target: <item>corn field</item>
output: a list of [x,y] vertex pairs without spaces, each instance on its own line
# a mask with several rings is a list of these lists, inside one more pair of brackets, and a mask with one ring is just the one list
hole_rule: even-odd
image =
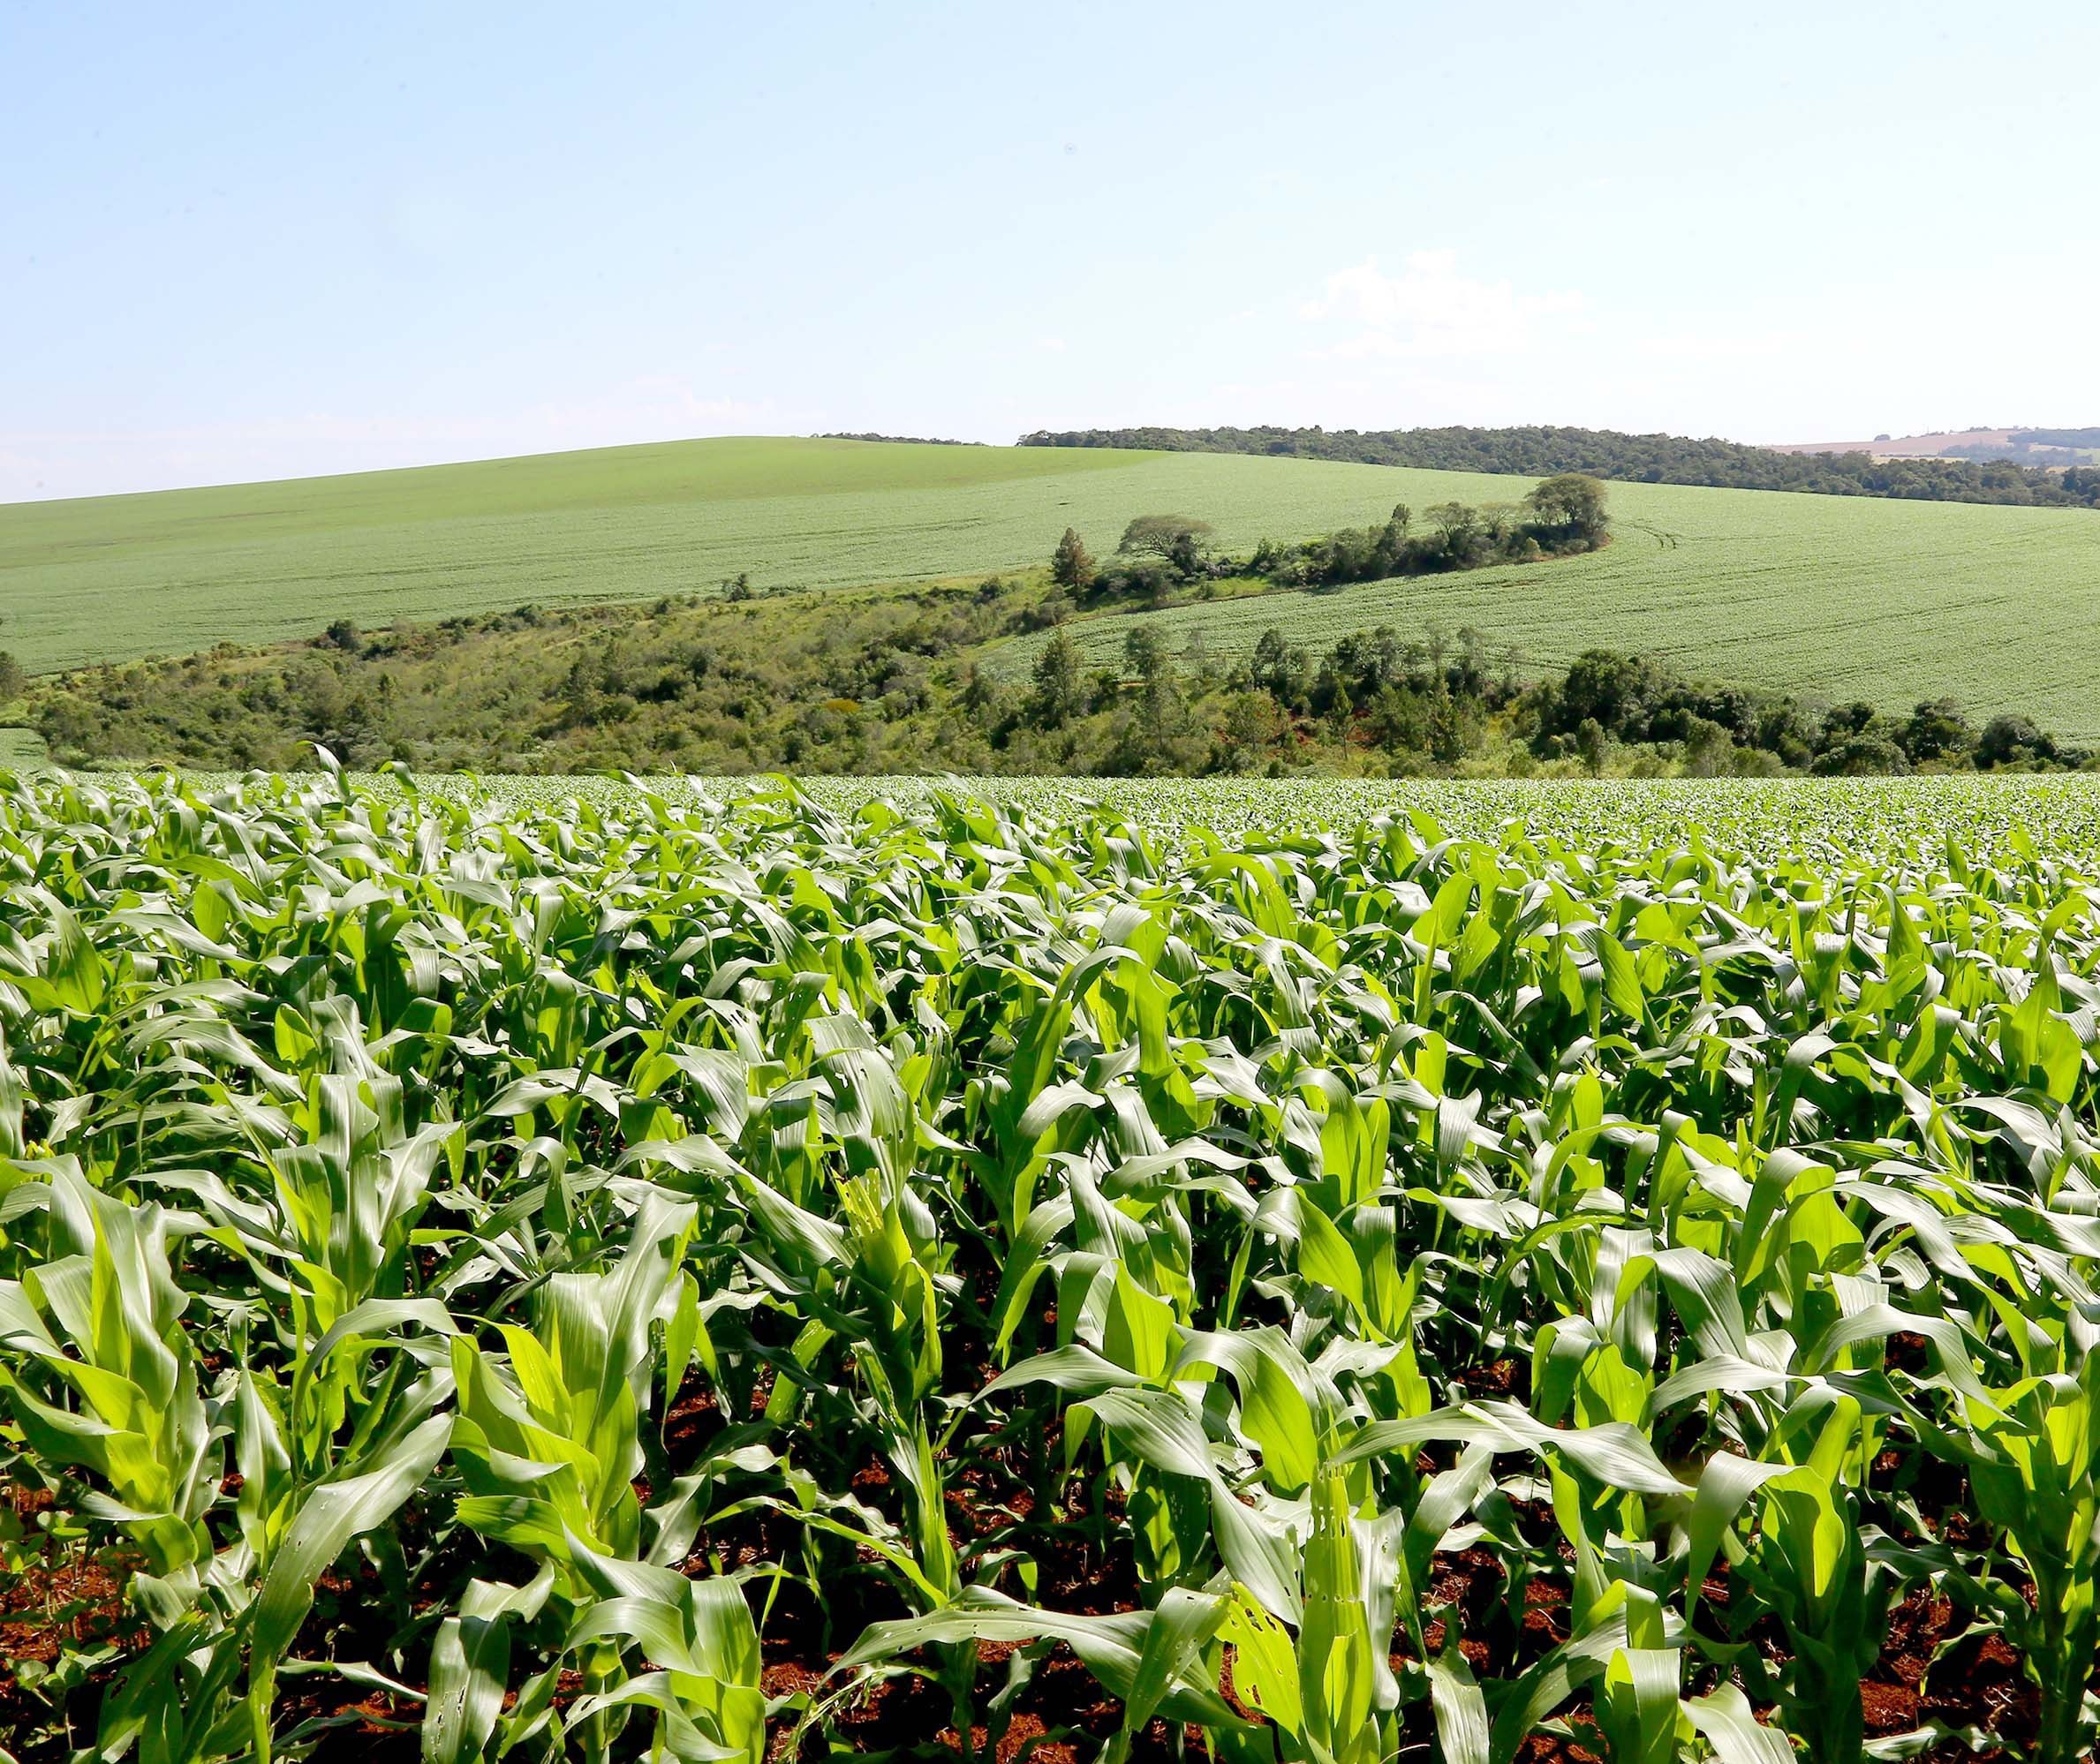
[[1318,1764],[1847,1760],[1990,1752],[2061,1764],[2091,1755],[2100,1626],[2099,877],[2090,843],[1983,808],[1895,818],[1857,791],[1810,840],[1736,841],[1678,812],[1620,817],[1576,843],[1511,825],[1451,837],[1424,812],[1386,808],[1325,828],[1161,831],[1112,807],[1035,810],[940,794],[829,808],[788,790],[677,804],[644,790],[519,806],[311,780],[0,784],[0,1744],[13,1759],[759,1760],[869,1755]]

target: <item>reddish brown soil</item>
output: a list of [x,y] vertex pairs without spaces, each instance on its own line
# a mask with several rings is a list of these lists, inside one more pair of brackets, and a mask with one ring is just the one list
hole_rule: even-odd
[[1506,1357],[1459,1372],[1459,1381],[1471,1397],[1511,1399],[1520,1402],[1529,1402],[1530,1383],[1529,1364],[1525,1361]]
[[[977,1438],[961,1464],[951,1463],[946,1499],[951,1535],[964,1556],[1016,1547],[1037,1564],[1036,1602],[1069,1613],[1099,1614],[1137,1609],[1141,1590],[1129,1550],[1100,1548],[1096,1502],[1116,1516],[1120,1495],[1056,1473],[1062,1445],[1054,1429]],[[1929,1721],[2001,1733],[2013,1758],[2032,1740],[2037,1700],[2015,1654],[1995,1636],[1963,1637],[1968,1615],[1921,1590],[1893,1609],[1885,1647],[1862,1695],[1870,1735],[1900,1733]],[[1512,1677],[1566,1637],[1566,1555],[1549,1511],[1519,1503],[1517,1520],[1548,1571],[1513,1590],[1496,1552],[1482,1547],[1438,1558],[1429,1592],[1442,1612],[1426,1629],[1429,1647],[1439,1650],[1454,1627],[1457,1647],[1480,1676]],[[835,1662],[867,1624],[908,1615],[888,1578],[864,1550],[860,1567],[833,1558],[819,1594],[796,1580],[781,1581],[763,1610],[764,1687],[769,1697],[813,1700],[838,1694]],[[131,1564],[110,1551],[0,1579],[0,1660],[52,1661],[64,1641],[135,1644],[121,1593]],[[1118,1728],[1120,1710],[1069,1651],[1058,1647],[1035,1663],[995,1749],[997,1764],[1077,1764]],[[319,1678],[287,1682],[286,1727],[300,1720],[334,1721],[314,1756],[407,1764],[416,1756],[415,1707]],[[856,1752],[933,1745],[960,1753],[955,1711],[945,1688],[915,1673],[900,1672],[857,1689],[832,1716],[839,1740]],[[694,1574],[774,1562],[801,1568],[807,1535],[791,1517],[755,1508],[701,1535],[684,1567]],[[1970,1512],[1958,1470],[1891,1452],[1875,1464],[1874,1487],[1908,1495],[1942,1540],[1966,1549],[1990,1541]],[[347,1562],[321,1582],[312,1650],[380,1657],[361,1625],[381,1604],[367,1566]],[[671,1405],[665,1438],[673,1469],[696,1461],[730,1418],[696,1374]],[[837,1468],[857,1498],[903,1521],[908,1493],[879,1458]],[[1460,1382],[1476,1395],[1524,1398],[1530,1376],[1523,1361],[1501,1358],[1462,1373]],[[980,1718],[1007,1681],[1015,1647],[980,1646],[971,1705]],[[1594,1764],[1602,1746],[1542,1734],[1526,1741],[1522,1764]],[[0,1684],[0,1731],[41,1713],[11,1684]],[[1175,1752],[1165,1726],[1156,1722],[1135,1752],[1137,1759],[1164,1760]],[[1749,1636],[1771,1662],[1785,1659],[1784,1635],[1764,1623]],[[1407,1711],[1407,1744],[1427,1745],[1427,1709]],[[1702,1595],[1725,1615],[1732,1587],[1718,1572]],[[796,1719],[790,1710],[777,1726],[774,1756],[784,1759]],[[1891,1361],[1922,1360],[1922,1344],[1893,1338]],[[1950,1741],[1924,1755],[1940,1764],[1972,1755]],[[445,1591],[433,1584],[416,1588],[419,1610]],[[752,1413],[764,1409],[770,1374],[752,1392]],[[974,1728],[972,1751],[986,1757],[991,1736]]]
[[1552,1735],[1536,1734],[1527,1738],[1517,1753],[1518,1764],[1602,1764],[1603,1749],[1601,1743],[1595,1752],[1572,1739]]
[[110,1550],[91,1555],[68,1551],[15,1574],[0,1573],[0,1659],[11,1667],[22,1662],[50,1663],[67,1642],[80,1647],[115,1640],[127,1645],[137,1640],[135,1626],[128,1624],[122,1594],[132,1564],[120,1551]]

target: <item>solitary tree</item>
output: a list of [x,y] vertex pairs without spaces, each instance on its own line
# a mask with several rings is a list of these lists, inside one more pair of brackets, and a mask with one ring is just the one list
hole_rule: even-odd
[[1157,632],[1142,625],[1127,633],[1124,646],[1125,665],[1142,684],[1152,686],[1167,673],[1170,666],[1164,643]]
[[1569,535],[1594,543],[1603,537],[1606,527],[1603,486],[1595,479],[1579,473],[1564,473],[1543,480],[1527,494],[1526,503],[1535,519],[1545,525],[1566,531]]
[[1123,775],[1172,773],[1194,763],[1197,757],[1190,750],[1190,718],[1164,643],[1157,633],[1141,627],[1128,634],[1124,647],[1125,667],[1137,676],[1137,687],[1120,723],[1107,764],[1114,773]]
[[1032,674],[1034,690],[1028,706],[1031,719],[1041,727],[1053,729],[1061,727],[1084,708],[1079,652],[1068,631],[1057,629],[1039,657]]
[[1310,662],[1303,650],[1292,648],[1280,628],[1271,625],[1257,643],[1249,669],[1253,684],[1265,690],[1286,710],[1296,709],[1303,704],[1309,682]]
[[1052,577],[1059,586],[1076,593],[1084,592],[1093,582],[1096,573],[1095,562],[1075,530],[1068,526],[1057,547],[1052,562]]
[[1258,757],[1279,743],[1285,730],[1284,720],[1273,699],[1265,692],[1245,689],[1230,693],[1224,701],[1216,744],[1222,769],[1235,773],[1247,771],[1255,764]]
[[1960,759],[1967,755],[1975,739],[1958,702],[1945,697],[1918,704],[1898,739],[1913,762]]
[[1185,575],[1194,573],[1213,531],[1208,523],[1181,515],[1150,515],[1135,517],[1127,526],[1117,548],[1122,553],[1155,555],[1170,562]]
[[2003,713],[1987,723],[1977,743],[1975,758],[1979,769],[2014,768],[2053,761],[2058,757],[2055,743],[2027,717]]

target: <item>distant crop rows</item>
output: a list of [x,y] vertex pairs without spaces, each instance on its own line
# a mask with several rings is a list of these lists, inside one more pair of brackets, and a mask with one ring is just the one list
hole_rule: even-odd
[[[1375,817],[1425,818],[1453,837],[1495,841],[1514,825],[1532,837],[1584,850],[1640,849],[1678,836],[1739,848],[1764,859],[1873,866],[1927,842],[1950,843],[1982,861],[1998,861],[2038,838],[2065,849],[2100,851],[2100,780],[2081,775],[2015,775],[1768,780],[1592,780],[1291,779],[1155,779],[695,776],[438,775],[419,778],[402,771],[351,780],[382,802],[413,794],[503,819],[529,814],[622,813],[653,797],[670,810],[718,810],[752,802],[809,804],[850,818],[872,803],[916,812],[945,797],[982,801],[1015,814],[1062,820],[1099,811],[1125,818],[1178,848],[1190,840],[1314,836],[1344,840]],[[253,785],[253,774],[185,773],[185,787],[207,795]],[[326,774],[287,781],[313,787]]]
[[1321,812],[1269,788],[1132,787],[1115,810],[1026,786],[1005,806],[963,793],[654,790],[361,791],[338,780],[70,780],[0,781],[0,1603],[10,1651],[0,1723],[10,1753],[102,1759],[761,1760],[884,1754],[971,1735],[973,1756],[1268,1764],[1505,1763],[1583,1753],[1617,1764],[1834,1764],[1995,1746],[2048,1764],[2089,1757],[2100,1625],[2100,899],[2092,794],[2077,783],[1466,789],[1391,811],[1338,790]]
[[[1514,645],[1530,667],[1563,666],[1587,646],[1665,657],[1687,673],[1906,709],[1924,697],[1956,697],[1974,715],[2019,712],[2073,742],[2100,738],[2089,658],[2100,642],[2100,526],[2086,510],[2006,509],[1615,483],[1606,488],[1614,540],[1605,551],[1583,557],[1306,593],[1261,596],[1084,622],[1073,634],[1091,658],[1115,660],[1134,617],[1161,631],[1176,652],[1194,642],[1221,664],[1246,656],[1272,624],[1317,654],[1346,633],[1391,623],[1407,636],[1475,627],[1496,651]],[[1003,672],[1024,669],[1041,644],[1035,638],[1014,645],[998,659]]]
[[[502,819],[533,813],[629,812],[637,802],[657,798],[669,810],[714,810],[751,802],[803,802],[850,817],[873,803],[917,812],[943,796],[983,801],[1009,812],[1061,820],[1097,811],[1124,817],[1177,847],[1190,840],[1315,835],[1343,840],[1372,818],[1424,816],[1454,837],[1496,840],[1511,825],[1575,849],[1642,848],[1666,837],[1692,836],[1776,860],[1872,865],[1924,842],[1950,841],[1981,860],[1994,861],[2040,836],[2065,848],[2100,851],[2100,780],[2081,775],[2016,775],[1768,780],[1594,780],[1289,779],[1154,779],[695,776],[629,777],[412,775],[400,772],[352,780],[381,801],[412,793]],[[253,774],[185,773],[187,788],[208,795],[251,786]],[[313,786],[324,773],[289,781]]]

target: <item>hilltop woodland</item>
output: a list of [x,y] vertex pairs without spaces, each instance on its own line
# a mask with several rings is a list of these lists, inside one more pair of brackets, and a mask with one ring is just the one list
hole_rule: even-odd
[[1865,453],[1798,455],[1726,441],[1549,426],[1499,428],[1455,427],[1365,432],[1261,427],[1191,429],[1154,427],[1035,433],[1021,437],[1018,445],[1265,455],[1530,477],[1568,473],[1643,482],[2012,505],[2100,507],[2100,465],[2056,471],[2001,460],[1934,459],[1877,460]]
[[[1825,707],[1793,693],[1683,677],[1651,659],[1593,649],[1559,678],[1528,677],[1519,655],[1479,630],[1356,630],[1315,654],[1272,626],[1247,657],[1212,658],[1197,637],[1172,653],[1153,623],[1119,615],[1202,599],[1289,592],[1573,554],[1608,542],[1604,495],[1593,480],[1563,475],[1537,485],[1520,509],[1397,509],[1384,524],[1228,557],[1213,548],[1201,523],[1171,514],[1138,516],[1103,561],[1069,529],[1046,567],[1012,577],[912,591],[755,591],[741,577],[714,596],[668,596],[655,603],[465,616],[366,633],[343,620],[311,641],[79,669],[27,683],[22,703],[59,763],[87,767],[164,763],[213,769],[300,768],[319,746],[354,768],[396,761],[419,771],[1156,775],[1314,772],[1356,775],[1836,774],[2076,767],[2088,759],[2015,715],[1975,727],[1950,699],[1892,717],[1863,702]],[[1121,644],[1080,645],[1073,629],[1108,620],[1126,626]]]

